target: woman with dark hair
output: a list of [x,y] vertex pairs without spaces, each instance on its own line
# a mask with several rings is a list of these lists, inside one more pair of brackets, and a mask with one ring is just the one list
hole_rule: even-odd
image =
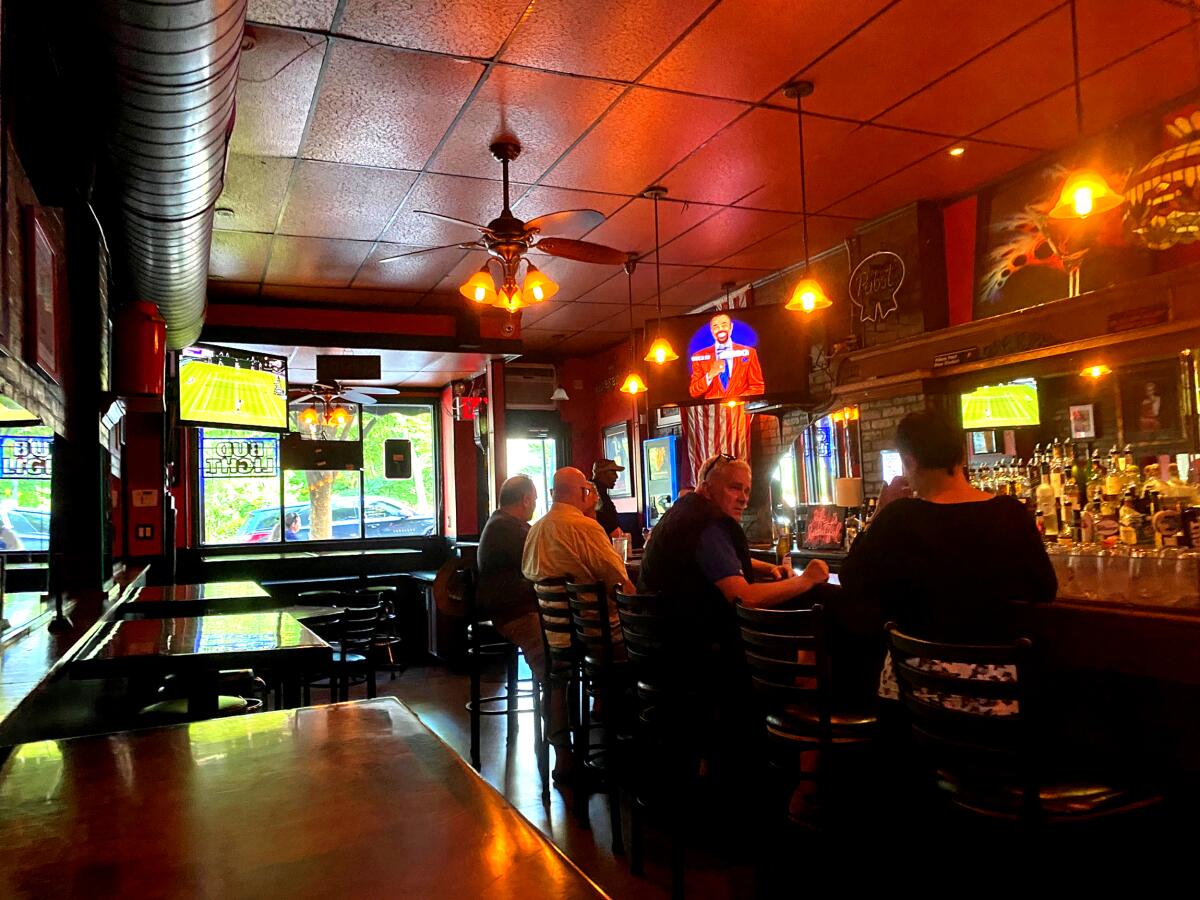
[[[896,444],[905,473],[883,489],[875,517],[853,545],[839,577],[847,592],[840,610],[843,624],[882,646],[882,628],[887,621],[895,621],[903,631],[925,639],[954,643],[997,643],[1017,638],[1012,601],[1049,601],[1056,595],[1056,577],[1036,527],[1021,503],[1010,496],[993,496],[970,486],[963,472],[964,442],[962,431],[934,409],[907,415],[897,427]],[[895,698],[895,685],[886,666],[879,694]]]

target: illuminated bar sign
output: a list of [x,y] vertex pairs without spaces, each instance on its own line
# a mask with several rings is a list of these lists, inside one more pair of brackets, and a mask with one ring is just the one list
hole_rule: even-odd
[[202,454],[205,477],[214,478],[257,477],[272,477],[278,475],[278,440],[274,438],[202,438]]
[[37,480],[47,480],[51,478],[52,464],[52,437],[39,437],[0,435],[0,477],[16,479]]

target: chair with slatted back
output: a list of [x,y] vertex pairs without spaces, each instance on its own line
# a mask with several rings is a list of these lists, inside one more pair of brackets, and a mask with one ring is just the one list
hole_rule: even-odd
[[[603,582],[587,583],[568,582],[565,587],[573,632],[573,640],[580,654],[582,676],[580,718],[574,749],[580,762],[600,774],[606,789],[612,829],[612,847],[615,854],[623,853],[620,801],[620,763],[617,752],[617,742],[622,694],[627,676],[627,667],[618,666],[614,652],[614,636],[610,619],[607,589]],[[600,752],[592,752],[590,737],[591,722],[588,699],[590,693],[605,709],[604,742]],[[587,793],[581,783],[575,790],[576,813],[586,816]]]
[[[831,661],[826,639],[824,609],[820,603],[804,609],[756,609],[737,604],[741,641],[753,689],[764,714],[766,730],[776,765],[789,770],[802,781],[812,781],[823,794],[833,787],[827,775],[840,754],[868,747],[876,736],[877,722],[873,712],[841,709],[835,707],[831,671]],[[818,752],[814,766],[793,768],[790,763],[813,750]]]
[[400,652],[402,641],[398,631],[396,606],[399,594],[398,590],[392,585],[377,585],[365,588],[357,593],[358,602],[354,605],[368,606],[377,603],[381,605],[381,616],[372,647],[376,657],[376,668],[390,672],[390,680],[394,680],[406,667],[400,656]]
[[1029,827],[1079,825],[1099,826],[1134,815],[1152,815],[1163,799],[1158,793],[1080,776],[1077,763],[1062,764],[1051,759],[1044,724],[1053,719],[1053,711],[1044,707],[1043,685],[1029,638],[998,645],[967,645],[923,640],[900,632],[894,622],[885,626],[893,671],[909,721],[913,741],[928,764],[937,792],[953,809],[989,823],[1008,823]]
[[555,736],[550,734],[550,717],[557,695],[562,694],[571,718],[578,719],[579,700],[578,696],[580,657],[579,649],[576,644],[566,588],[567,583],[574,579],[571,575],[538,580],[534,585],[538,613],[542,636],[546,675],[541,686],[543,718],[541,722],[543,738],[539,745],[539,767],[542,777],[544,802],[548,801],[550,788],[549,749]]
[[382,612],[382,604],[376,603],[372,605],[352,606],[347,608],[341,616],[337,641],[331,645],[334,650],[333,656],[334,674],[340,686],[340,699],[348,702],[350,686],[365,682],[367,698],[375,698],[377,693],[376,670],[372,649]]

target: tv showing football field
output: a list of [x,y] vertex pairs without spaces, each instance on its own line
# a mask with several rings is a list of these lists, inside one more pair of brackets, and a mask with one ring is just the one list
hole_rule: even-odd
[[288,428],[287,381],[286,358],[224,347],[198,345],[180,350],[178,379],[179,389],[180,421],[185,424],[286,432]]
[[1022,379],[1008,383],[981,387],[961,396],[962,421],[964,430],[977,430],[1011,428],[1036,425],[1040,424],[1037,382],[1033,379]]

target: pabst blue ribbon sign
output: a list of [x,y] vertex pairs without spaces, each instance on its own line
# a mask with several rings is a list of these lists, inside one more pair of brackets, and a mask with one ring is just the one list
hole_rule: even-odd
[[854,268],[849,281],[849,293],[854,306],[859,307],[860,321],[874,321],[883,319],[899,308],[896,296],[903,283],[907,271],[901,256],[889,251],[879,251],[868,256]]

